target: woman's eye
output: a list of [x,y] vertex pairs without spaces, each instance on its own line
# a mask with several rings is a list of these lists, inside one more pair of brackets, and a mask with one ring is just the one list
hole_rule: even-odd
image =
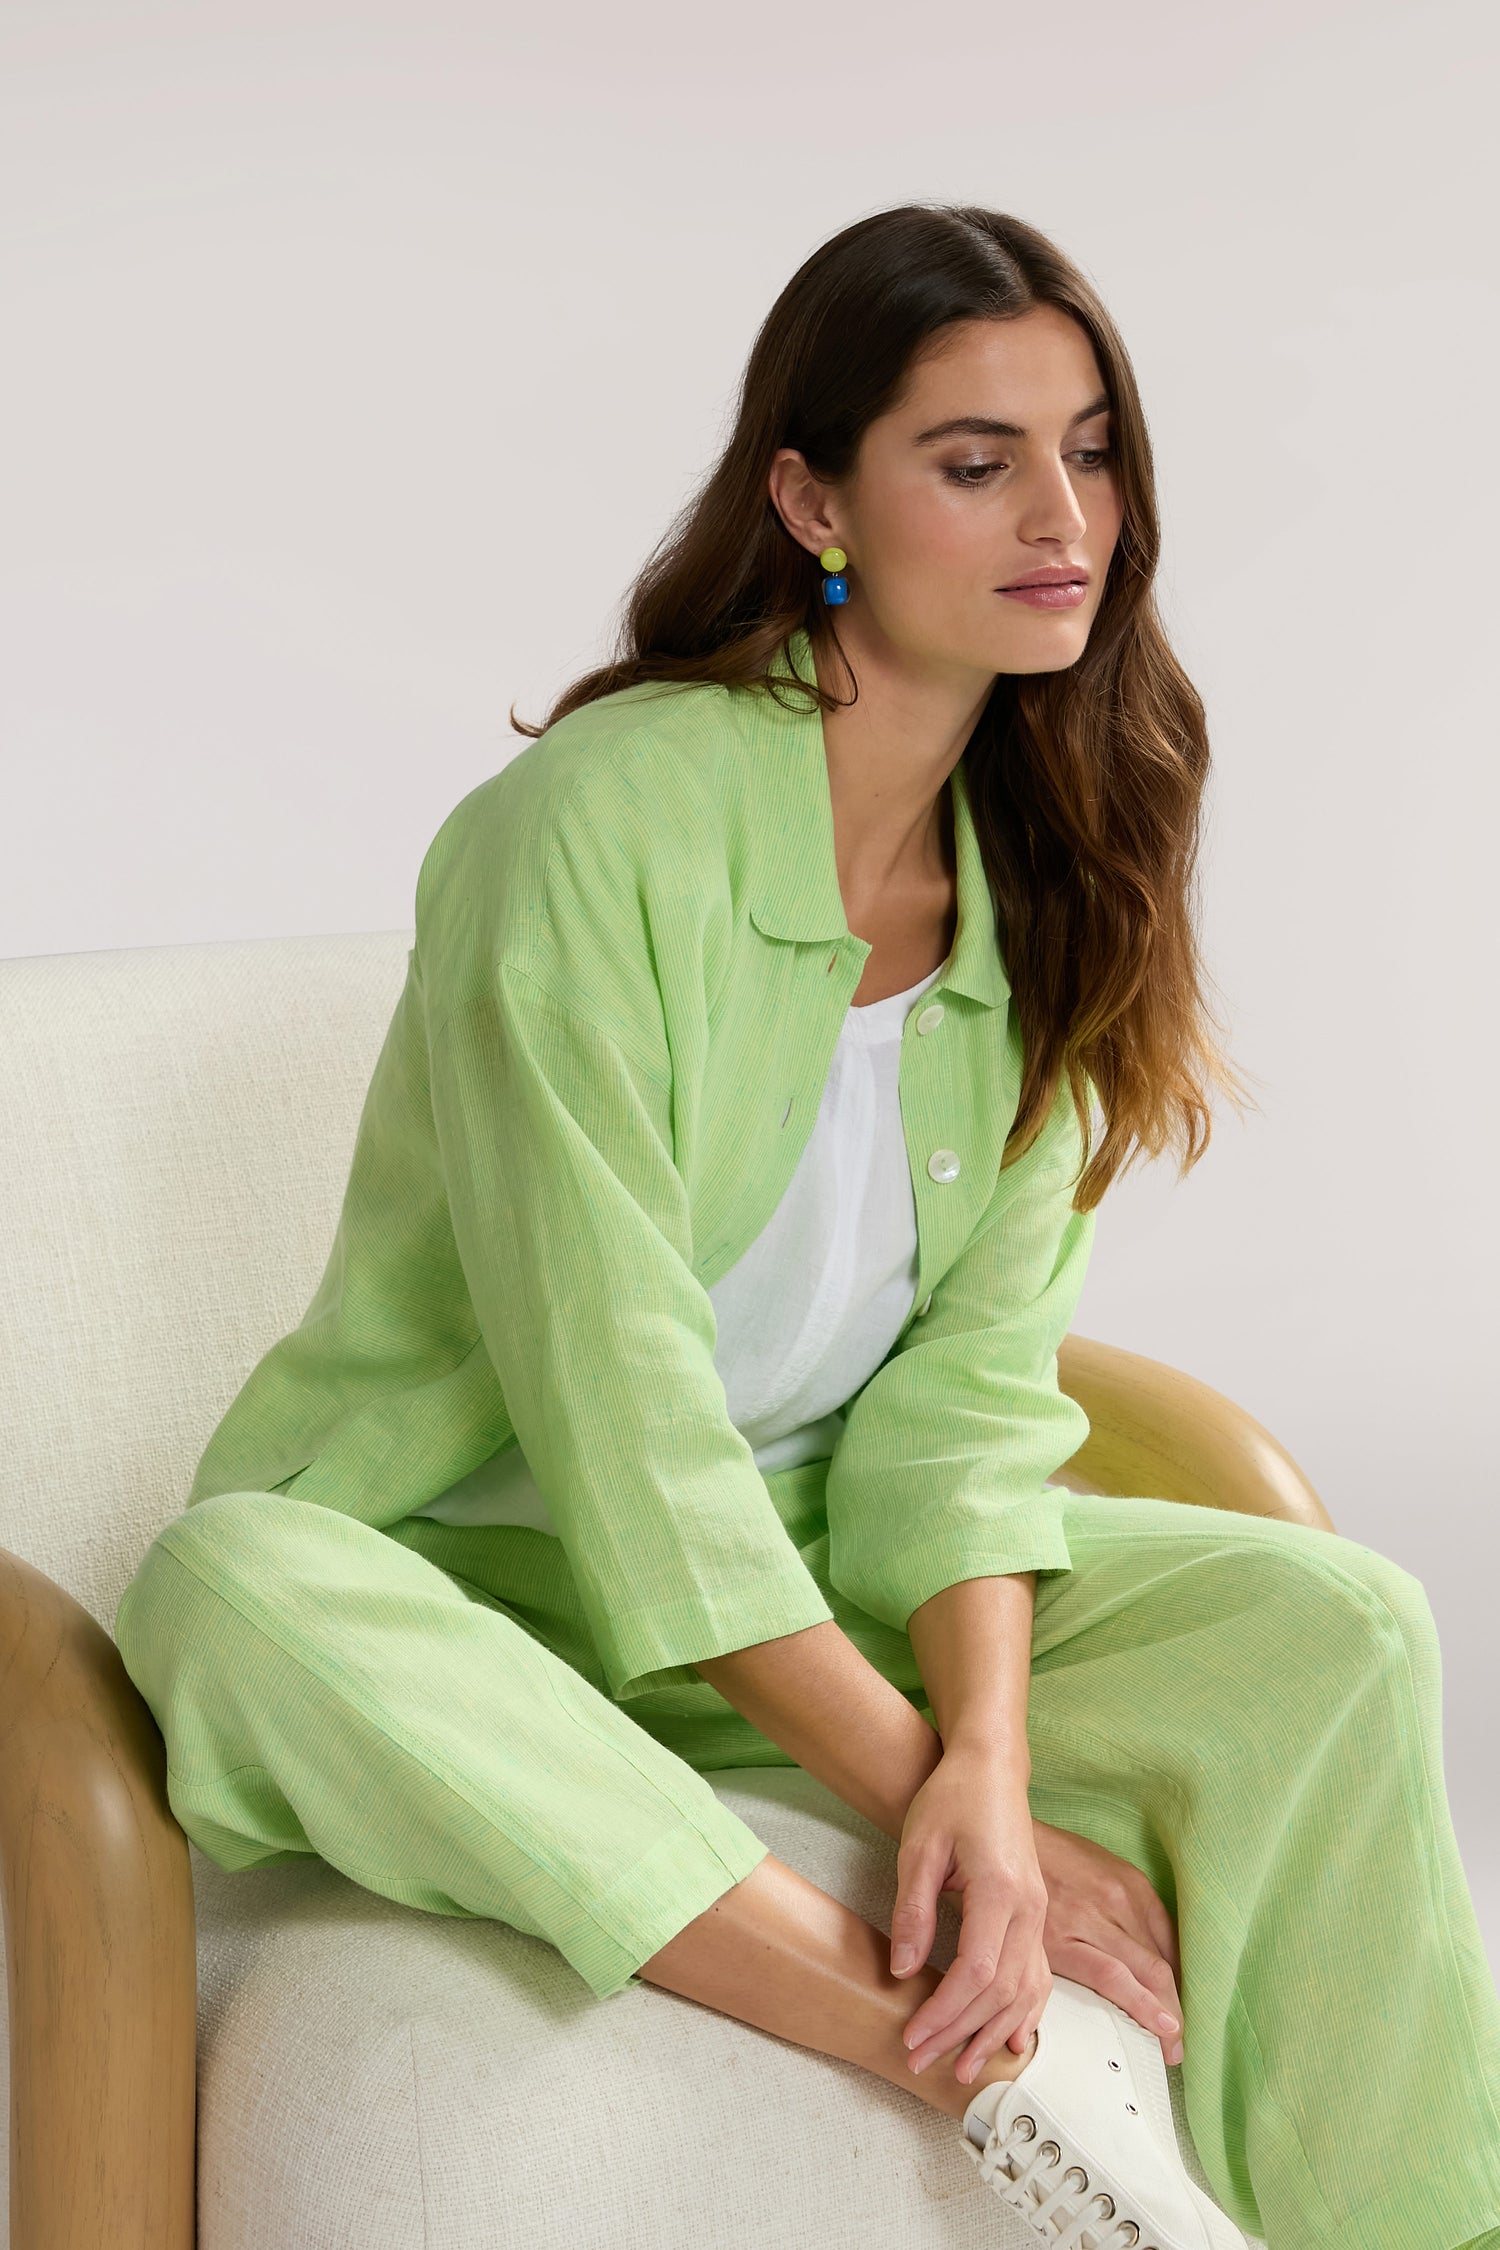
[[[947,480],[964,489],[980,489],[987,480],[1006,465],[1001,461],[981,464],[961,465],[945,468],[944,473]],[[1081,475],[1094,476],[1101,474],[1114,453],[1111,446],[1077,451],[1071,458],[1079,463]]]

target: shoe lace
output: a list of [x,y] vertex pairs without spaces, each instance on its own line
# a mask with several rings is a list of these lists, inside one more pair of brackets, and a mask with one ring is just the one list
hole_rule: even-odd
[[1024,2153],[1037,2134],[1036,2120],[1023,2112],[1012,2117],[1005,2128],[992,2127],[983,2150],[969,2143],[982,2177],[1048,2239],[1054,2250],[1145,2250],[1154,2249],[1143,2241],[1135,2221],[1119,2217],[1112,2197],[1102,2189],[1090,2195],[1087,2171],[1078,2164],[1064,2166],[1062,2151],[1056,2141],[1042,2140],[1028,2154]]

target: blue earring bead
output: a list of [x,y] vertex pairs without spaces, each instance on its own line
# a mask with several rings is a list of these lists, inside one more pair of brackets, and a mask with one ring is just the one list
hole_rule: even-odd
[[830,546],[821,552],[819,559],[825,570],[834,573],[823,581],[823,597],[826,604],[842,604],[848,600],[848,580],[841,575],[847,563],[847,556],[844,550],[836,546]]

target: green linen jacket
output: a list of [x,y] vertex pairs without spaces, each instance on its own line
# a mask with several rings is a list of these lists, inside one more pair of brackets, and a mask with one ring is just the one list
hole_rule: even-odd
[[[363,1103],[336,1238],[308,1312],[252,1369],[202,1454],[186,1505],[232,1490],[283,1490],[385,1529],[518,1442],[556,1528],[614,1700],[701,1681],[694,1663],[829,1619],[829,1599],[776,1509],[774,1485],[728,1417],[709,1290],[760,1233],[789,1183],[815,1122],[842,1022],[872,946],[849,931],[838,880],[821,712],[784,709],[762,689],[698,684],[624,689],[562,718],[457,803],[424,853],[406,976]],[[1021,1041],[961,759],[952,776],[958,920],[950,965],[905,1020],[898,1082],[918,1223],[919,1273],[912,1311],[885,1361],[849,1402],[825,1475],[827,1585],[898,1632],[931,1594],[972,1576],[1070,1568],[1054,1474],[1088,1436],[1087,1415],[1058,1388],[1056,1355],[1083,1284],[1096,1216],[1071,1207],[1084,1144],[1064,1077],[1044,1130],[1018,1163],[999,1169],[1021,1084]],[[807,632],[796,632],[772,669],[813,677]]]

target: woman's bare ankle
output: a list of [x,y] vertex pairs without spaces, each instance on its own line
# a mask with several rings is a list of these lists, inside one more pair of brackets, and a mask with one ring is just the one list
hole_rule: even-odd
[[[926,2098],[960,2121],[980,2088],[1001,2079],[1010,2080],[1019,2075],[1036,2051],[1036,2035],[1034,2031],[1022,2052],[1017,2053],[1007,2046],[987,2057],[967,2083],[958,2079],[955,2068],[962,2055],[962,2049],[934,2059],[915,2082],[914,2091],[926,2091]],[[929,2079],[936,2081],[931,2088],[925,2086]]]
[[980,2086],[1018,2075],[1035,2050],[1035,2036],[1021,2055],[1006,2047],[987,2057],[968,2084],[954,2074],[968,2036],[915,2073],[901,2036],[911,2017],[942,1981],[943,1972],[929,1966],[899,1979],[889,1971],[890,1938],[771,1854],[639,1968],[640,1976],[801,2045],[855,2062],[959,2120]]

